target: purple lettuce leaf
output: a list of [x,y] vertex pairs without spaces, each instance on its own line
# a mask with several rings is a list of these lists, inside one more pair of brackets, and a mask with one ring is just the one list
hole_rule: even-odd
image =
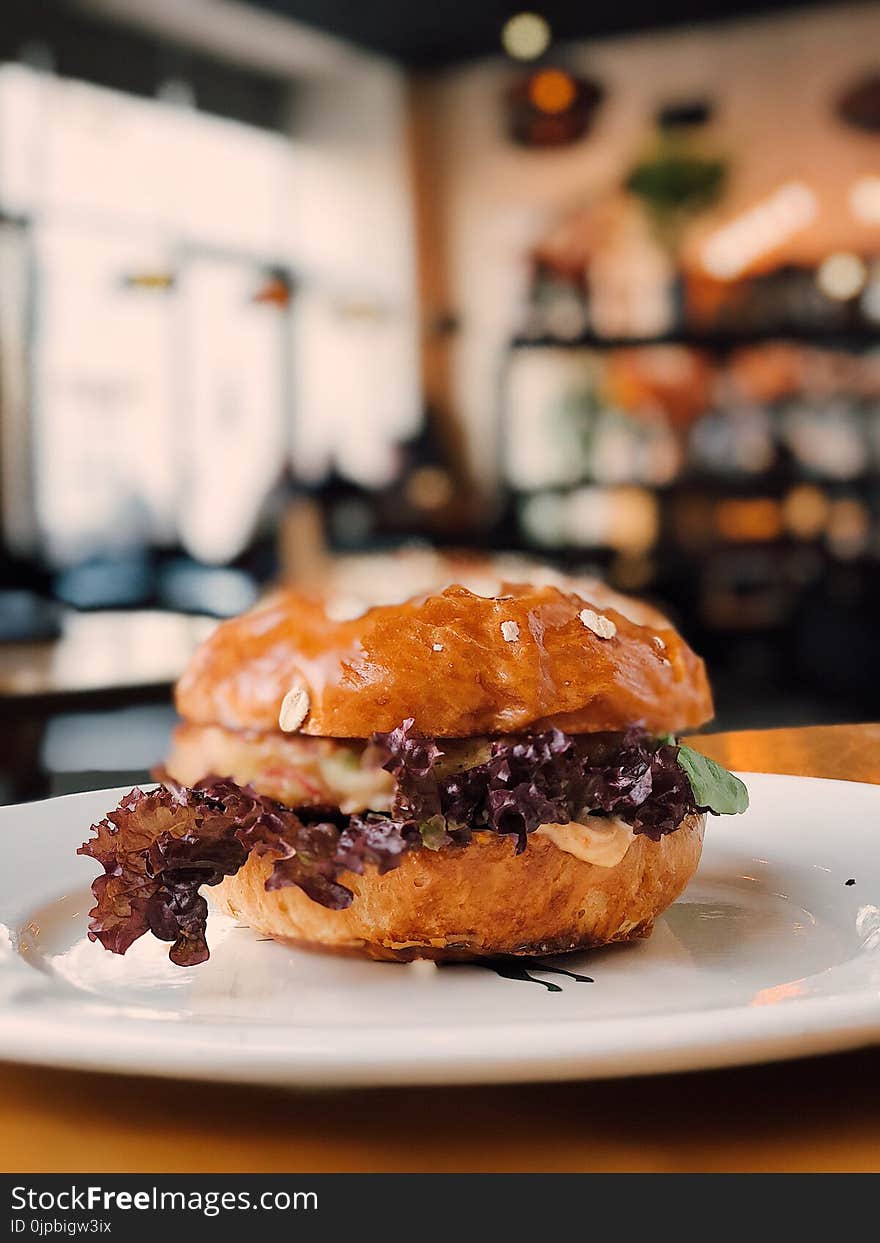
[[654,840],[676,829],[687,815],[699,810],[688,778],[678,761],[678,745],[662,742],[640,729],[621,735],[568,736],[556,729],[530,737],[497,738],[491,742],[489,759],[463,772],[444,774],[439,764],[442,754],[431,740],[416,736],[411,718],[395,731],[374,737],[386,769],[394,775],[396,785],[392,816],[435,825],[439,814],[445,821],[450,840],[467,840],[473,830],[483,828],[516,837],[516,851],[525,849],[528,835],[545,823],[565,823],[593,814],[617,817]]
[[208,906],[199,891],[203,885],[214,885],[240,869],[248,853],[235,836],[240,820],[216,797],[199,790],[165,787],[148,793],[134,788],[106,818],[92,828],[96,836],[82,845],[77,852],[97,860],[105,870],[91,885],[96,904],[90,913],[89,937],[115,953],[124,954],[133,942],[150,930],[160,940],[174,942],[168,956],[179,965],[194,965],[209,957],[204,935]]

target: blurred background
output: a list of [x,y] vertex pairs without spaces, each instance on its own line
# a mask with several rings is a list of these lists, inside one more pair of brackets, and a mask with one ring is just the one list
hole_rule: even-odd
[[132,779],[161,757],[173,720],[169,688],[199,637],[279,582],[327,587],[339,597],[395,599],[436,581],[532,575],[535,560],[648,598],[665,608],[710,665],[721,728],[877,719],[880,663],[880,14],[876,5],[707,0],[549,1],[527,10],[500,0],[450,0],[438,6],[347,0],[5,0],[0,49],[0,802]]

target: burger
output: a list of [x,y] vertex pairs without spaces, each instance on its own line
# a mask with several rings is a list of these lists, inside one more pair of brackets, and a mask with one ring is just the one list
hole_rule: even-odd
[[243,616],[220,625],[198,650],[175,689],[180,722],[157,789],[132,791],[97,826],[80,851],[101,863],[88,935],[118,954],[147,932],[169,943],[172,962],[189,966],[207,959],[207,901],[263,935],[290,944],[387,960],[452,960],[556,954],[646,937],[657,918],[683,891],[699,862],[707,813],[737,813],[747,807],[746,789],[736,777],[678,740],[712,716],[712,698],[703,663],[666,619],[650,611],[646,625],[557,586],[504,585],[491,597],[456,586],[341,618],[325,599],[282,591]]

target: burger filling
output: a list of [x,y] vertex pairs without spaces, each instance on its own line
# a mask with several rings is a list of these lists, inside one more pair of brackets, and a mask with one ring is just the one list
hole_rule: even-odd
[[635,836],[631,827],[619,818],[587,815],[580,821],[573,821],[567,824],[543,824],[536,831],[536,835],[548,838],[557,848],[595,866],[614,867],[623,860]]
[[207,773],[226,773],[239,785],[253,784],[263,793],[289,807],[314,805],[338,807],[345,815],[370,810],[390,812],[394,784],[391,775],[378,762],[366,761],[364,741],[316,738],[278,733],[237,732],[220,727],[185,724],[175,731],[172,769],[174,777],[183,784],[194,785]]
[[[609,868],[622,859],[636,834],[658,841],[695,812],[732,813],[744,810],[749,800],[743,784],[723,768],[670,737],[658,738],[636,729],[623,734],[567,735],[556,729],[539,734],[453,742],[418,736],[410,719],[388,734],[376,734],[368,744],[301,739],[301,772],[287,786],[307,793],[296,805],[260,794],[248,783],[241,762],[228,764],[239,781],[208,776],[186,785],[168,778],[153,792],[133,791],[101,822],[79,852],[98,860],[105,870],[94,882],[89,936],[118,954],[147,932],[172,943],[170,958],[179,965],[194,965],[209,957],[205,938],[207,905],[199,890],[239,871],[252,853],[273,857],[268,890],[297,886],[322,906],[344,910],[355,896],[341,879],[346,872],[362,873],[369,864],[384,874],[415,850],[465,849],[475,833],[490,832],[510,838],[516,854],[526,850],[531,834],[540,834],[578,858]],[[264,790],[266,766],[249,753]]]

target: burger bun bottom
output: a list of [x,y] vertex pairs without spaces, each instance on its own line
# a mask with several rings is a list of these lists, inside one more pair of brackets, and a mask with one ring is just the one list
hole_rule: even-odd
[[490,957],[551,955],[648,937],[656,919],[682,892],[699,865],[706,816],[693,814],[658,842],[637,834],[621,862],[610,868],[587,863],[562,850],[545,837],[531,835],[525,852],[516,856],[514,839],[487,832],[476,833],[469,845],[432,852],[426,849],[407,854],[398,868],[381,876],[372,866],[362,875],[343,873],[340,880],[355,896],[345,910],[326,909],[294,886],[270,891],[264,887],[273,867],[273,855],[251,855],[241,871],[206,892],[216,908],[276,941],[383,960],[409,961],[418,958],[459,961]]

